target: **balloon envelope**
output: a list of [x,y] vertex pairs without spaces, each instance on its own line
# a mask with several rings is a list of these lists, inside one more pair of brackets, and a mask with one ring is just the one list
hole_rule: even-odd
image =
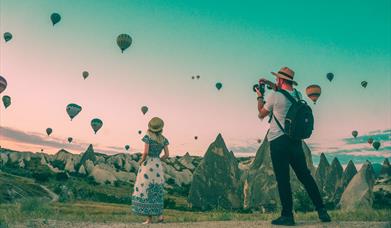
[[372,144],[373,142],[373,138],[368,138],[368,144]]
[[68,137],[68,141],[70,144],[73,140],[73,138],[72,137]]
[[2,93],[7,87],[7,82],[5,78],[0,75],[0,93]]
[[120,34],[117,38],[117,44],[121,50],[122,54],[123,52],[123,51],[130,47],[130,46],[132,43],[132,37],[131,39],[130,35],[126,34]]
[[379,141],[374,141],[376,142],[372,142],[374,143],[372,144],[374,148],[374,149],[378,150],[379,149],[381,144],[380,143]]
[[85,80],[89,75],[89,72],[85,71],[83,71],[82,75]]
[[197,140],[198,138],[198,136],[195,136],[194,139]]
[[368,83],[366,81],[362,81],[361,84],[362,87],[365,88],[367,87]]
[[129,150],[130,146],[129,145],[125,145],[125,149],[128,150]]
[[215,85],[218,90],[220,90],[222,87],[222,83],[221,82],[217,82],[219,83],[215,83],[217,84]]
[[334,74],[332,73],[328,73],[326,77],[327,77],[327,79],[331,82],[333,80],[334,76]]
[[52,132],[52,128],[48,128],[47,127],[46,132],[49,137]]
[[311,85],[306,88],[306,92],[307,96],[314,102],[314,105],[320,96],[321,94],[321,87],[318,85]]
[[6,31],[3,35],[5,41],[7,42],[11,40],[12,38],[13,37],[11,33],[7,32]]
[[11,97],[10,97],[6,95],[2,97],[2,100],[5,108],[9,107],[11,104]]
[[95,135],[99,129],[103,126],[103,123],[100,119],[96,118],[92,120],[91,121],[91,127],[93,128]]
[[355,130],[353,132],[352,130],[352,135],[355,139],[357,137],[358,133],[359,132]]
[[148,111],[148,107],[146,106],[142,106],[141,109],[142,113],[145,115]]
[[50,19],[51,17],[51,19],[53,26],[58,23],[61,19],[61,16],[57,13],[52,13]]
[[139,129],[138,134],[141,134],[143,132],[140,130]]
[[81,112],[82,108],[82,107],[76,104],[72,103],[71,103],[67,105],[66,110],[66,111],[69,116],[71,120],[77,115]]

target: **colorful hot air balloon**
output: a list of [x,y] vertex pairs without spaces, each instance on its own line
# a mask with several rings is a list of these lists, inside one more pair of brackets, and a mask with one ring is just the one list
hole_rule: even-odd
[[321,87],[318,85],[311,85],[306,88],[306,93],[309,98],[314,102],[315,105],[316,103],[316,102],[320,96],[321,94]]
[[72,120],[75,116],[79,114],[82,109],[82,107],[76,104],[72,103],[71,103],[67,105],[66,110],[67,113],[71,119]]
[[353,132],[352,130],[352,135],[355,139],[357,137],[358,133],[359,132],[355,130]]
[[373,142],[373,138],[368,138],[368,142],[367,140],[368,144],[372,144]]
[[7,82],[5,78],[3,78],[0,74],[0,93],[2,93],[7,87]]
[[129,145],[125,145],[125,149],[128,150],[129,150],[130,146]]
[[332,73],[327,73],[327,76],[326,76],[329,81],[331,82],[333,80],[334,76],[334,74]]
[[52,132],[53,131],[52,128],[48,128],[47,127],[46,132],[49,137]]
[[67,139],[70,144],[73,140],[73,138],[72,137],[68,137],[68,139]]
[[9,107],[11,104],[11,97],[6,95],[2,97],[2,100],[5,108]]
[[7,42],[11,40],[12,38],[13,37],[11,33],[7,32],[6,31],[3,35],[5,41]]
[[145,115],[148,111],[148,107],[146,106],[142,106],[141,109],[142,113]]
[[100,119],[96,118],[92,120],[91,121],[91,127],[93,128],[95,135],[99,129],[103,126],[103,123]]
[[362,87],[365,88],[367,87],[368,83],[366,81],[362,81],[361,84]]
[[222,83],[221,82],[217,82],[216,85],[215,85],[218,90],[220,90],[222,87]]
[[197,140],[198,138],[198,136],[195,136],[194,139]]
[[123,51],[130,47],[132,43],[132,39],[130,35],[126,34],[120,34],[117,38],[117,44],[121,50],[122,54],[123,52]]
[[140,130],[139,129],[138,134],[141,134],[143,132]]
[[381,144],[380,143],[379,141],[375,141],[375,143],[374,141],[372,145],[376,151],[377,150],[379,149]]
[[52,13],[50,19],[51,17],[51,19],[53,26],[58,23],[61,19],[61,16],[57,13]]
[[83,71],[82,75],[85,80],[89,75],[89,72],[87,71]]

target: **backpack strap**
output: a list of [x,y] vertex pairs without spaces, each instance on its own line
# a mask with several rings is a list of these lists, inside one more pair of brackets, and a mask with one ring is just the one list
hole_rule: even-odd
[[[277,92],[279,92],[283,94],[292,104],[297,103],[297,102],[287,91],[282,89],[278,89]],[[281,124],[277,119],[273,113],[272,114],[272,115],[278,126],[285,134],[285,130],[283,128]],[[296,96],[298,100],[300,100],[299,95],[296,89],[294,89],[295,93]]]

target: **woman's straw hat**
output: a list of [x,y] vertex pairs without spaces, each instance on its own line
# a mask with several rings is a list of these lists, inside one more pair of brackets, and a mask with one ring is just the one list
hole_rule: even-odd
[[158,117],[154,117],[149,121],[148,125],[148,129],[153,132],[158,132],[162,130],[164,125],[164,124],[163,120]]

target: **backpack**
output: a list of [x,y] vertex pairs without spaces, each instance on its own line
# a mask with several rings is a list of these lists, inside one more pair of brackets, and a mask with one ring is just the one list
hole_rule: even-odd
[[277,124],[282,131],[291,138],[297,140],[306,139],[311,136],[313,130],[314,120],[312,111],[310,107],[306,101],[300,99],[297,90],[295,90],[295,94],[298,100],[297,102],[287,91],[280,89],[276,91],[283,94],[292,104],[287,113],[285,120],[285,130],[280,123],[274,115],[273,116]]

